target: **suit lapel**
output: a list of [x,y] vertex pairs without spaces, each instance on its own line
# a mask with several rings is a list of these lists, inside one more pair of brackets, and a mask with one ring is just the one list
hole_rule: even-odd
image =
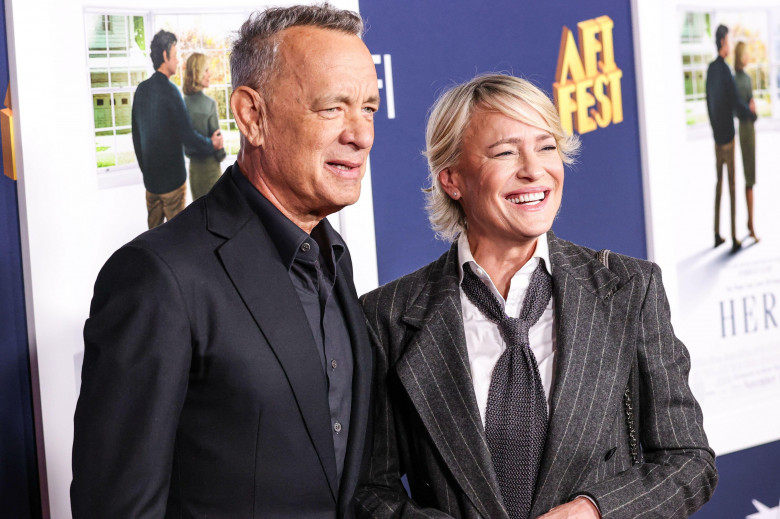
[[353,281],[353,275],[350,256],[347,254],[339,263],[339,270],[336,280],[336,293],[349,331],[352,347],[353,361],[352,404],[350,416],[350,431],[341,484],[339,488],[339,517],[343,516],[349,503],[348,497],[353,495],[358,479],[365,443],[366,431],[369,414],[370,393],[373,370],[373,358],[363,312],[359,305]]
[[209,230],[228,239],[217,251],[226,271],[285,372],[309,434],[329,483],[335,501],[338,485],[327,395],[327,382],[305,314],[276,249],[259,220],[244,201],[227,170],[206,203]]
[[458,282],[457,245],[453,245],[444,260],[439,260],[440,270],[432,274],[416,300],[407,308],[403,321],[409,326],[412,337],[407,348],[396,363],[396,370],[399,378],[438,451],[459,485],[483,517],[507,518],[500,496],[499,488],[487,445],[472,385],[461,313]]
[[607,432],[608,423],[613,420],[622,394],[631,360],[620,343],[630,334],[626,313],[635,283],[630,280],[622,285],[618,276],[600,263],[590,251],[558,239],[550,232],[548,238],[553,274],[554,313],[556,322],[556,360],[554,384],[552,388],[551,412],[546,444],[537,481],[532,516],[540,515],[556,504],[560,488],[575,487],[587,473],[587,467],[573,464],[575,453],[587,448],[591,460],[595,459],[598,438]]

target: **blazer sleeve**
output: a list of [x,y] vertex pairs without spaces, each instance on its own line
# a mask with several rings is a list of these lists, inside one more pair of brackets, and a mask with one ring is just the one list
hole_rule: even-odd
[[641,310],[638,333],[637,354],[639,381],[640,416],[639,434],[644,460],[621,473],[575,493],[587,495],[595,500],[604,519],[645,517],[660,518],[687,517],[702,506],[712,495],[717,482],[713,451],[709,448],[702,424],[702,412],[688,385],[690,358],[687,349],[675,335],[670,320],[670,311],[658,268],[654,263],[650,271],[646,294]]
[[81,388],[74,419],[73,476],[71,488],[72,511],[74,519],[109,517],[138,518],[161,518],[165,516],[177,425],[187,389],[191,352],[189,319],[178,283],[168,265],[152,251],[130,244],[116,252],[101,270],[96,283],[89,316],[84,329],[85,350]]
[[414,519],[422,518],[443,519],[452,517],[440,511],[420,508],[409,497],[401,481],[401,476],[404,472],[398,451],[393,399],[387,383],[388,375],[390,371],[390,342],[392,338],[387,325],[390,316],[380,315],[380,309],[392,309],[394,305],[373,296],[384,291],[380,289],[361,298],[366,315],[367,325],[372,346],[375,350],[374,399],[372,412],[373,434],[367,441],[369,461],[355,495],[355,510],[357,519],[409,518]]

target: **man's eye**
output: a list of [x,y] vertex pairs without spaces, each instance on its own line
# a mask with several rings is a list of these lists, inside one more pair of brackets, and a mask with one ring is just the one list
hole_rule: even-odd
[[368,106],[363,108],[364,111],[374,114],[377,110],[377,108]]
[[500,152],[493,156],[495,157],[510,156],[514,154],[514,152],[510,151],[502,151],[504,152]]

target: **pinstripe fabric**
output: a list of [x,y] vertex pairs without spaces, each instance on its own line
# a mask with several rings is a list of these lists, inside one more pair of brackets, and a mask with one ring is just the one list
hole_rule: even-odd
[[[548,234],[553,274],[553,293],[558,347],[547,441],[539,473],[531,517],[535,517],[581,493],[592,497],[606,519],[645,517],[687,517],[709,500],[717,480],[713,456],[702,428],[702,414],[688,387],[689,356],[683,344],[674,336],[658,268],[654,264],[612,253],[609,270],[596,260],[595,252]],[[364,486],[356,493],[358,517],[411,517],[506,518],[471,384],[460,310],[456,245],[439,259],[416,272],[388,284],[364,296],[363,303],[377,356],[373,448]],[[645,462],[632,467],[621,398],[634,360],[638,368],[640,410],[639,429]],[[408,499],[398,479],[406,472],[414,501]]]

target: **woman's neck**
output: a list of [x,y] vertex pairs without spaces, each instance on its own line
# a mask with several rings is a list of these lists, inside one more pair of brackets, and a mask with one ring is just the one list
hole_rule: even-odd
[[467,235],[470,249],[475,261],[487,272],[500,294],[506,299],[512,277],[532,258],[537,246],[538,237],[526,242],[508,244],[499,244],[489,240],[481,239]]

